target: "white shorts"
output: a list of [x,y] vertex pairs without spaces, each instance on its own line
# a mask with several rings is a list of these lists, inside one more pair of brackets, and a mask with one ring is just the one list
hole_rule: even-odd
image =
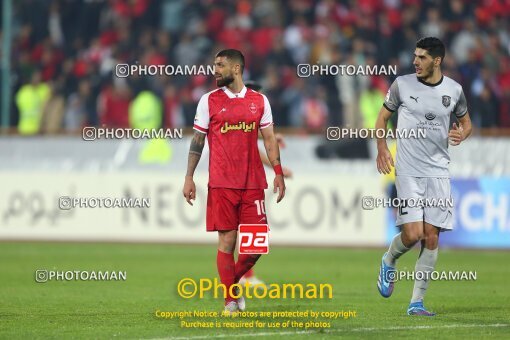
[[441,231],[452,230],[453,214],[453,208],[450,203],[452,202],[451,196],[450,179],[445,178],[410,177],[404,176],[396,176],[396,182],[397,196],[400,201],[400,207],[398,208],[396,224],[398,226],[408,223],[413,222],[423,221],[441,229]]

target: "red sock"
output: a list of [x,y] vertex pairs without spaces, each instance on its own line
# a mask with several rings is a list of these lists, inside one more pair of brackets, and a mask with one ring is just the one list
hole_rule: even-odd
[[249,278],[254,276],[254,272],[253,269],[254,268],[250,269],[243,275],[245,278]]
[[235,301],[235,299],[229,295],[230,286],[235,283],[235,268],[234,255],[222,252],[223,251],[218,250],[217,255],[217,265],[218,271],[220,278],[221,283],[225,285],[226,289],[226,293],[227,293],[225,301],[227,303],[231,301]]
[[241,254],[238,256],[238,260],[235,266],[235,282],[238,282],[240,278],[250,270],[255,264],[260,256],[257,256],[245,254]]

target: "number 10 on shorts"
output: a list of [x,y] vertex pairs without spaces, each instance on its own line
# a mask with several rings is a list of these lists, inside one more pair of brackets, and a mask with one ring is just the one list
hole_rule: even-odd
[[239,254],[267,254],[269,251],[269,229],[267,224],[239,224]]

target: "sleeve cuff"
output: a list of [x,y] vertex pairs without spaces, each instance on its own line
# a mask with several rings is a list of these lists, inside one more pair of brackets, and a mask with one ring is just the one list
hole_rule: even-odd
[[459,115],[456,115],[457,118],[461,118],[465,116],[467,114],[468,110],[465,111],[465,112]]
[[268,127],[274,124],[272,123],[274,122],[270,122],[268,123],[260,124],[260,129],[263,129]]
[[395,110],[393,110],[386,105],[386,103],[383,103],[383,105],[387,110],[391,112],[395,112]]
[[195,124],[194,123],[193,129],[197,131],[202,133],[207,134],[208,130],[208,129],[203,128]]

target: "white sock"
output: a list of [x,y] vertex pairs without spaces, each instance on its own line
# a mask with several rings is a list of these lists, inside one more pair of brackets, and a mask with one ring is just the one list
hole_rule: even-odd
[[[411,303],[423,301],[428,286],[429,280],[426,279],[430,277],[430,273],[434,271],[438,256],[438,248],[431,250],[423,247],[419,257],[416,263],[415,270],[415,280],[411,302]],[[422,280],[417,280],[416,277],[422,278]],[[417,275],[418,272],[422,272],[422,273]]]
[[402,243],[401,233],[398,233],[393,239],[391,243],[386,256],[384,259],[384,261],[388,266],[395,267],[396,263],[396,260],[405,253],[411,249],[412,248],[408,248]]

